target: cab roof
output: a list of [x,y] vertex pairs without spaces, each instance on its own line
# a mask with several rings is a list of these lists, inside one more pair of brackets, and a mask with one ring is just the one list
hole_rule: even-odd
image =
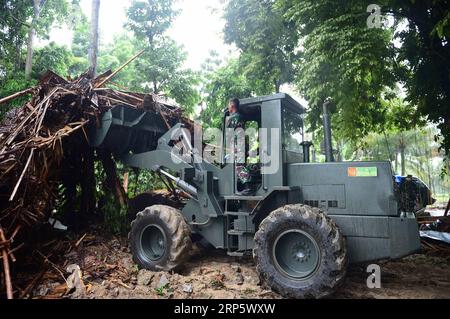
[[301,113],[305,113],[306,109],[300,103],[295,100],[289,95],[285,93],[277,93],[277,94],[248,98],[240,99],[240,108],[252,107],[252,106],[261,104],[264,102],[275,100],[281,100],[282,105],[288,105],[292,108],[296,109]]

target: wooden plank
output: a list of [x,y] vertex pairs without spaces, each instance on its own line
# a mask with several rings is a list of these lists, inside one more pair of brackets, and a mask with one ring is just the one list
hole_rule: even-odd
[[29,88],[24,90],[13,94],[9,96],[5,97],[1,99],[0,100],[0,105],[8,102],[15,99],[25,95],[33,92],[34,88]]
[[146,49],[142,50],[132,57],[127,61],[120,67],[111,74],[104,79],[99,83],[95,85],[95,88],[98,88],[102,86],[112,78],[124,68],[133,61],[140,56],[146,51],[144,50]]
[[[13,299],[13,294],[11,278],[10,273],[9,263],[8,256],[8,252],[6,247],[5,246],[2,250],[3,263],[3,267],[5,278],[6,291],[7,295],[7,299]],[[6,238],[2,228],[0,226],[0,238],[4,243],[6,240]]]

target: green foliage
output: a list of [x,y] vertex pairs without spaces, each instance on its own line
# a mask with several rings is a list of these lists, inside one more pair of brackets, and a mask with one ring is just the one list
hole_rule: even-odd
[[[129,225],[127,211],[127,206],[122,206],[111,190],[105,185],[106,175],[101,162],[97,161],[95,164],[96,188],[96,200],[98,204],[99,211],[102,215],[105,228],[109,231],[116,234],[126,234],[129,229]],[[120,177],[120,169],[124,166],[120,164],[118,168],[119,175]]]
[[[76,21],[77,15],[80,11],[79,6],[79,0],[40,0],[41,10],[39,18],[37,21],[32,20],[31,25],[35,28],[37,36],[42,39],[49,39],[50,31],[52,27],[61,25],[64,23],[70,26],[70,25]],[[28,2],[32,9],[32,1],[28,1]],[[31,16],[32,18],[32,12],[30,12]]]
[[[126,205],[122,206],[114,195],[115,193],[108,188],[106,184],[106,174],[101,163],[98,159],[95,163],[95,177],[96,181],[95,190],[95,201],[98,205],[95,213],[102,217],[104,228],[111,233],[125,235],[129,230],[128,209]],[[158,189],[164,189],[165,187],[161,180],[155,173],[145,170],[138,170],[125,166],[121,163],[117,161],[117,175],[122,185],[124,184],[124,177],[127,172],[129,174],[128,181],[128,198],[132,198],[141,193]],[[67,198],[68,194],[64,186],[61,184],[58,190],[58,199],[56,204],[57,218],[64,220],[66,213],[72,214],[80,211],[81,205],[81,187],[77,184],[76,196]]]
[[69,75],[69,69],[73,60],[73,56],[71,51],[65,46],[61,46],[56,44],[55,42],[51,42],[50,44],[42,48],[36,49],[34,55],[33,78],[38,78],[49,69],[56,73],[60,75],[65,77]]
[[1,82],[0,95],[0,97],[4,97],[25,89],[34,84],[35,84],[35,81],[26,81],[24,75],[20,74],[16,74],[18,75],[12,76],[10,77]]
[[214,50],[209,50],[209,55],[201,65],[202,73],[203,76],[202,81],[207,81],[207,79],[208,75],[214,72],[219,68],[222,61],[221,60],[218,52]]
[[86,71],[89,67],[88,56],[90,29],[89,23],[87,18],[81,11],[78,16],[78,20],[74,27],[73,39],[72,42],[71,49],[73,56],[71,64],[68,71],[71,76],[75,77]]
[[173,1],[161,0],[151,0],[147,1],[133,1],[127,12],[127,16],[128,20],[126,25],[130,31],[134,33],[137,41],[133,41],[136,49],[145,49],[146,51],[136,63],[136,69],[139,71],[135,73],[136,80],[144,91],[151,92],[157,94],[164,92],[167,96],[172,98],[185,108],[187,113],[191,113],[194,106],[199,102],[200,97],[196,87],[199,81],[198,75],[190,70],[186,70],[183,66],[187,56],[182,47],[165,35],[165,33],[178,13],[173,7]]
[[185,76],[189,75],[183,68],[183,64],[187,57],[186,52],[170,38],[164,38],[151,46],[145,45],[146,51],[140,59],[136,63],[136,67],[140,70],[137,75],[145,90],[157,93],[170,91],[174,79],[183,80]]
[[163,86],[163,90],[171,97],[181,105],[184,106],[184,110],[185,114],[192,114],[194,110],[194,106],[198,104],[201,98],[199,92],[197,88],[199,84],[200,79],[200,75],[198,73],[191,70],[181,70],[169,79],[169,85]]
[[128,184],[128,197],[132,198],[141,193],[153,190],[165,189],[165,186],[159,177],[154,173],[150,171],[146,170],[141,170],[135,169],[128,167],[119,165],[118,172],[119,172],[119,176],[123,177],[127,172],[129,173]]
[[0,74],[0,81],[12,77],[13,74],[19,72],[24,67],[21,50],[26,40],[29,25],[26,23],[32,12],[32,8],[30,5],[30,1],[24,0],[9,1],[5,0],[0,0]]
[[394,87],[395,81],[393,74],[393,55],[389,49],[392,36],[391,31],[380,29],[368,29],[366,25],[366,10],[367,4],[363,1],[336,2],[328,1],[303,1],[287,0],[279,1],[286,14],[286,18],[296,23],[297,28],[304,36],[302,43],[304,48],[298,64],[298,71],[295,81],[299,90],[308,101],[310,107],[309,120],[313,130],[320,127],[320,115],[322,111],[322,104],[327,97],[331,97],[335,106],[334,114],[335,132],[340,136],[356,142],[372,131],[381,130],[386,120],[387,104],[383,96],[387,87]]
[[127,11],[128,20],[126,26],[140,39],[144,39],[149,41],[152,46],[154,42],[165,38],[165,33],[172,23],[174,19],[178,14],[178,11],[173,9],[174,0],[149,0],[145,1],[141,0],[134,0]]
[[102,207],[102,213],[104,217],[104,224],[106,229],[110,232],[117,234],[125,234],[129,231],[128,212],[127,206],[121,206],[116,199],[112,193],[113,192],[109,192],[103,195],[104,204]]
[[[450,147],[450,107],[450,46],[448,37],[450,4],[448,0],[432,1],[386,0],[379,3],[384,14],[389,14],[395,18],[394,27],[389,29],[369,29],[366,25],[368,14],[366,10],[371,1],[358,0],[342,2],[330,1],[319,1],[277,0],[277,5],[283,12],[286,20],[294,23],[301,39],[298,44],[302,51],[295,82],[300,92],[305,95],[311,107],[310,119],[313,130],[317,127],[322,102],[328,96],[332,97],[336,105],[338,135],[353,140],[358,140],[372,131],[380,131],[391,125],[397,124],[404,128],[407,123],[400,119],[402,115],[408,118],[409,123],[414,125],[423,117],[437,125],[443,137],[442,144],[448,154]],[[401,83],[406,91],[406,102],[402,108],[396,108],[387,88],[393,88],[396,82]],[[391,114],[398,119],[391,119]]]
[[235,59],[230,59],[226,65],[205,76],[208,77],[206,88],[207,95],[206,100],[207,108],[203,111],[201,116],[204,124],[211,127],[221,127],[221,122],[223,111],[228,106],[228,100],[233,97],[242,98],[253,96],[253,89],[243,74],[239,70],[239,61]]
[[382,102],[387,110],[386,117],[386,122],[384,127],[392,131],[399,132],[410,130],[416,127],[422,127],[426,125],[426,120],[418,114],[417,109],[412,103],[408,102],[404,98],[398,97],[399,91],[387,99],[383,100]]
[[440,130],[442,145],[448,156],[450,156],[450,39],[450,19],[450,1],[444,0],[409,1],[404,0],[387,1],[383,10],[394,15],[400,21],[406,22],[408,26],[397,32],[396,38],[402,45],[395,51],[398,55],[397,63],[402,66],[402,71],[399,75],[399,80],[404,83],[407,91],[407,98],[412,104],[417,106],[418,113],[437,125]]
[[17,0],[13,1],[5,0],[0,0],[0,12],[2,12],[0,19],[0,77],[10,77],[12,73],[23,72],[25,55],[23,50],[27,42],[29,29],[32,27],[36,30],[37,37],[41,39],[48,39],[51,28],[62,25],[64,23],[70,26],[75,24],[81,11],[77,0],[46,0],[40,2],[41,6],[40,16],[38,20],[33,19],[34,14],[33,9],[33,1],[27,0]]
[[225,39],[226,43],[234,43],[242,52],[240,59],[244,74],[248,80],[257,90],[257,95],[279,92],[280,86],[293,80],[294,72],[294,67],[293,63],[298,57],[295,50],[298,39],[294,28],[294,24],[284,19],[282,10],[276,7],[274,1],[266,0],[249,0],[245,1],[237,0],[230,0],[227,4],[224,15],[226,22],[224,30]]
[[367,161],[368,160],[392,160],[394,173],[401,174],[401,158],[400,154],[403,148],[405,163],[405,174],[410,174],[418,177],[426,183],[427,183],[433,192],[444,193],[450,189],[450,177],[441,177],[439,167],[443,165],[444,153],[439,151],[439,143],[434,140],[434,137],[437,133],[437,129],[431,125],[426,127],[410,130],[406,130],[399,132],[396,130],[389,130],[380,134],[371,133],[363,139],[361,146],[355,149],[351,145],[347,145],[344,152],[344,159],[359,160]]
[[[104,224],[106,229],[111,232],[118,234],[125,234],[129,231],[128,208],[125,206],[121,206],[117,199],[114,196],[112,192],[104,188],[103,182],[105,179],[105,174],[100,163],[97,163],[96,168],[97,190],[97,200],[102,203],[99,207],[104,218]],[[162,183],[160,178],[154,173],[147,170],[139,170],[128,167],[119,162],[117,164],[117,174],[122,185],[124,184],[124,177],[127,172],[128,174],[128,198],[132,198],[138,194],[152,190],[161,189],[165,189],[165,185]]]
[[447,12],[447,15],[437,22],[433,30],[431,35],[433,36],[437,36],[442,39],[449,38],[450,38],[450,12]]
[[170,287],[170,284],[166,284],[166,285],[160,287],[156,287],[155,290],[156,294],[159,296],[165,296],[166,292],[169,293],[173,293],[174,289]]
[[[42,72],[51,69],[64,75],[68,74],[67,69],[73,62],[72,53],[66,48],[52,43],[45,47],[37,50],[34,57],[35,65],[31,80],[25,80],[24,73],[27,41],[29,29],[34,26],[37,33],[37,37],[41,39],[47,39],[51,28],[59,26],[64,23],[71,27],[77,22],[77,18],[81,12],[77,0],[51,0],[41,1],[42,6],[40,17],[37,21],[33,21],[33,1],[27,0],[0,0],[0,97],[4,97],[34,85]],[[2,105],[0,109],[0,121],[6,112],[16,106],[24,104],[28,97],[22,97],[11,102],[7,105]]]
[[[139,50],[137,41],[131,34],[124,33],[114,37],[113,43],[107,46],[100,46],[100,49],[98,61],[98,67],[100,73],[108,70],[114,70],[118,68]],[[114,83],[124,88],[134,91],[142,91],[143,89],[139,80],[139,71],[136,66],[137,60],[129,65],[115,76],[113,80]]]
[[73,31],[74,31],[71,49],[74,56],[85,56],[88,54],[89,44],[89,35],[90,29],[89,22],[86,16],[81,13],[78,22],[75,26]]
[[[34,80],[26,80],[23,73],[18,73],[16,74],[12,74],[6,78],[0,78],[0,98],[8,96],[15,93],[23,90],[34,85],[37,82]],[[23,96],[25,97],[18,98],[5,105],[0,105],[0,121],[2,121],[6,113],[13,108],[18,106],[23,105],[24,102],[28,100],[29,96]]]

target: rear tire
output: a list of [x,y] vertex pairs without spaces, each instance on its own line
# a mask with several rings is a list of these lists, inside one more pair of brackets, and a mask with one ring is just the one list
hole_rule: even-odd
[[299,204],[283,206],[272,213],[262,221],[256,234],[253,254],[261,280],[266,285],[283,296],[293,298],[321,298],[331,294],[342,282],[347,270],[348,260],[345,239],[338,227],[331,218],[330,218],[319,209]]
[[136,215],[136,219],[131,224],[131,231],[129,235],[130,243],[130,247],[133,257],[133,261],[142,268],[154,271],[166,271],[175,270],[184,262],[188,259],[192,243],[190,237],[191,233],[188,226],[179,210],[169,206],[161,205],[154,205],[144,209]]

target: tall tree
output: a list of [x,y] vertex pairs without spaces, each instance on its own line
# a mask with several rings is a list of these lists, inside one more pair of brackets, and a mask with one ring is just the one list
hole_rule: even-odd
[[92,0],[91,20],[90,29],[90,37],[89,56],[90,72],[92,77],[95,77],[97,72],[97,59],[98,55],[99,37],[99,22],[100,4],[100,0]]
[[27,44],[27,54],[25,66],[25,74],[26,78],[30,77],[32,71],[34,46],[35,39],[37,35],[44,38],[48,38],[49,29],[53,26],[55,22],[61,23],[66,21],[72,6],[78,6],[78,1],[76,0],[69,3],[68,0],[33,0],[33,8],[31,18],[31,22],[29,26]]
[[[28,62],[27,59],[27,53],[33,53],[34,49],[30,42],[34,42],[34,38],[44,39],[48,39],[50,27],[59,25],[63,22],[71,27],[73,19],[80,11],[78,0],[46,0],[44,6],[44,2],[39,2],[40,10],[38,19],[35,19],[34,0],[17,0],[13,1],[7,0],[0,0],[0,96],[6,96],[30,86],[33,85],[39,74],[34,70],[33,63],[32,54],[28,54]],[[18,99],[5,106],[0,109],[0,118],[12,107],[16,105],[20,105],[26,97],[22,99]],[[27,79],[25,75],[25,65],[27,65],[27,72],[32,71]],[[31,28],[35,31],[33,36],[29,38]],[[53,59],[48,59],[48,63]]]
[[146,38],[150,46],[152,46],[165,37],[165,33],[169,28],[179,12],[173,8],[173,4],[177,1],[173,0],[134,0],[127,12],[128,20],[126,26],[139,38]]
[[0,78],[0,83],[1,91],[8,92],[8,90],[4,90],[8,80],[20,74],[23,76],[24,61],[22,53],[22,49],[26,42],[27,34],[30,26],[27,21],[32,11],[28,1],[24,0],[10,1],[4,0],[0,0]]
[[310,109],[308,118],[313,130],[321,127],[320,118],[322,111],[322,104],[327,97],[331,97],[334,105],[333,120],[334,133],[355,142],[359,141],[371,131],[380,130],[386,119],[387,105],[385,101],[385,92],[387,88],[395,86],[395,78],[393,74],[393,54],[391,50],[392,32],[382,29],[368,29],[366,23],[367,17],[365,1],[355,1],[337,2],[324,0],[320,1],[307,0],[303,1],[291,0],[279,0],[278,4],[284,10],[286,19],[295,22],[297,31],[301,37],[301,42],[297,44],[301,49],[301,57],[297,64],[298,70],[295,80],[298,89],[308,101]]
[[[139,42],[130,33],[124,33],[114,36],[112,43],[108,45],[104,45],[100,46],[98,66],[99,70],[104,71],[109,69],[114,70],[118,68],[133,55],[140,50]],[[142,77],[140,75],[141,71],[137,68],[138,59],[135,62],[130,64],[113,78],[113,83],[121,88],[136,91],[142,91],[143,87],[141,81]]]
[[146,50],[142,57],[137,60],[136,64],[139,71],[137,77],[143,85],[143,89],[158,94],[163,93],[173,98],[190,112],[200,99],[196,86],[199,82],[197,74],[191,70],[185,69],[183,65],[187,56],[182,47],[166,35],[166,32],[179,12],[172,8],[175,1],[169,0],[134,0],[127,12],[127,21],[126,25],[130,31],[132,31],[138,41],[137,45]]
[[72,62],[69,67],[69,73],[73,78],[85,71],[89,68],[89,64],[88,57],[90,41],[90,25],[87,17],[82,13],[80,13],[79,17],[74,27],[73,39],[72,40],[71,49],[73,56]]
[[25,74],[26,78],[29,78],[31,74],[32,70],[32,62],[34,46],[34,42],[36,33],[35,25],[39,19],[42,9],[45,4],[46,0],[33,0],[33,19],[30,28],[29,27],[27,46],[27,53],[25,69]]
[[22,47],[26,39],[26,35],[30,25],[27,22],[31,9],[29,5],[29,1],[23,0],[12,1],[0,0],[0,12],[2,13],[0,17],[0,66],[1,72],[0,77],[6,74],[6,70],[12,70],[15,72],[19,72],[22,67],[21,52]]
[[294,22],[302,40],[298,45],[302,52],[296,82],[299,89],[307,98],[312,108],[310,119],[317,123],[319,117],[320,105],[325,97],[331,96],[337,104],[336,112],[339,122],[338,126],[345,137],[359,139],[372,130],[381,130],[386,122],[386,88],[393,87],[396,82],[400,82],[406,91],[406,100],[410,102],[404,115],[413,114],[417,117],[423,116],[437,125],[443,138],[442,146],[450,156],[450,52],[450,0],[386,0],[379,2],[382,14],[388,14],[396,18],[393,28],[369,28],[367,8],[372,1],[356,0],[341,2],[323,0],[319,1],[307,0],[276,0],[277,5],[283,10],[285,19]]
[[417,106],[418,113],[437,125],[443,138],[441,144],[450,158],[450,0],[424,0],[420,1],[402,0],[381,1],[382,12],[393,15],[398,23],[407,24],[405,28],[399,29],[394,38],[402,45],[395,48],[396,58],[396,63],[402,66],[398,74],[399,80],[403,82],[407,91],[407,98],[412,104]]
[[271,0],[229,0],[225,9],[225,16],[226,24],[224,29],[225,41],[229,43],[233,43],[241,50],[240,63],[247,78],[257,86],[263,89],[259,94],[278,93],[282,84],[292,82],[294,73],[293,63],[298,57],[295,51],[298,38],[293,24],[283,18],[283,12],[275,6],[275,2]]

